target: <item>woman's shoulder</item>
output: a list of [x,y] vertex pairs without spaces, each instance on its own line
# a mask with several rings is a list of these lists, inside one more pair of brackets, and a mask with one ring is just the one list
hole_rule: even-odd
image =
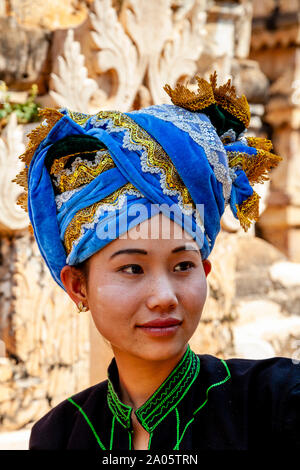
[[63,448],[70,434],[78,414],[78,410],[91,408],[106,399],[107,385],[108,381],[106,380],[89,387],[67,398],[55,406],[34,424],[31,430],[29,445],[29,450],[42,449],[56,449]]
[[[275,357],[263,359],[252,359],[234,358],[222,359],[215,356],[196,354],[200,360],[200,371],[196,389],[197,397],[201,396],[201,402],[207,403],[205,413],[214,413],[224,420],[225,426],[232,421],[231,425],[234,429],[234,422],[244,432],[248,433],[248,437],[259,446],[259,441],[263,442],[265,434],[269,443],[278,442],[282,448],[289,448],[294,447],[299,448],[300,444],[300,362],[286,357]],[[201,394],[203,387],[205,392]]]
[[264,384],[270,383],[274,385],[283,385],[287,388],[292,387],[296,385],[300,385],[300,362],[286,357],[274,357],[263,359],[229,358],[220,358],[212,355],[204,354],[197,354],[202,364],[202,368],[205,368],[208,373],[215,374],[217,370],[219,373],[223,368],[234,382],[238,383],[239,381],[246,382],[253,384],[256,382],[262,386]]
[[294,431],[300,427],[300,362],[287,357],[275,357],[264,359],[246,359],[238,358],[222,359],[208,355],[197,355],[200,359],[200,376],[201,374],[201,362],[204,379],[209,386],[208,390],[221,384],[217,388],[222,394],[222,400],[238,404],[243,409],[248,409],[252,416],[271,416],[278,433],[283,435],[299,445],[299,437],[294,437],[298,434]]

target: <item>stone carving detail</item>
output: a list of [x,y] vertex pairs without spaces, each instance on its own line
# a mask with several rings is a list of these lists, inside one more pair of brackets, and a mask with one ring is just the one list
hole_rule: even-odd
[[[86,19],[89,5],[94,0],[63,0],[65,1],[57,0],[46,1],[44,0],[34,0],[34,2],[27,0],[11,0],[0,2],[0,16],[5,16],[5,12],[8,17],[13,18],[20,24],[28,29],[35,30],[42,29],[50,31],[76,26],[81,23]],[[3,9],[3,13],[1,14],[1,9]]]
[[74,40],[74,34],[73,30],[69,30],[66,39],[64,47],[64,52],[65,58],[58,56],[58,67],[59,71],[57,75],[53,73],[51,74],[54,84],[55,91],[50,91],[50,94],[59,106],[63,107],[67,107],[75,111],[84,112],[89,111],[89,103],[93,94],[98,89],[96,82],[88,77],[87,69],[84,64],[85,60],[83,55],[80,52],[80,44]]
[[124,111],[128,110],[133,100],[138,88],[140,81],[142,62],[138,60],[138,52],[136,47],[124,30],[123,26],[119,21],[115,9],[112,7],[111,0],[104,0],[103,2],[95,1],[95,12],[90,15],[93,31],[91,31],[91,36],[98,51],[94,53],[94,67],[97,73],[101,74],[111,70],[115,71],[116,83],[113,83],[113,89],[117,90],[100,105],[103,109],[113,108],[116,102],[120,110]]
[[18,155],[22,154],[25,148],[23,141],[23,133],[22,126],[18,125],[16,115],[13,113],[10,118],[9,122],[0,136],[0,191],[0,231],[8,231],[22,229],[28,225],[28,218],[26,214],[16,203],[17,198],[22,191],[21,187],[11,181],[22,168],[23,163],[19,160]]
[[[277,247],[293,261],[300,262],[300,247],[299,243],[300,231],[300,172],[299,168],[300,146],[300,81],[299,14],[299,1],[294,0],[280,1],[271,0],[267,2],[255,0],[253,6],[255,13],[252,26],[251,51],[251,59],[257,61],[270,83],[264,118],[270,129],[276,153],[283,156],[283,160],[278,167],[272,171],[271,186],[271,193],[267,207],[258,224],[261,236]],[[271,22],[272,28],[266,28],[267,21]]]
[[173,85],[180,79],[192,76],[197,70],[197,62],[205,45],[206,1],[202,0],[191,1],[185,5],[184,10],[180,9],[173,13],[171,0],[152,3],[147,0],[124,0],[119,19],[110,0],[95,0],[94,13],[90,14],[92,29],[90,33],[96,51],[93,52],[93,72],[99,75],[109,72],[112,80],[111,92],[105,96],[106,90],[98,89],[95,81],[88,78],[79,44],[73,40],[73,33],[68,33],[64,52],[65,58],[59,57],[59,75],[52,74],[54,90],[50,92],[57,103],[75,110],[92,112],[99,109],[112,109],[116,107],[124,112],[132,107],[136,96],[144,93],[145,83],[149,91],[152,103],[161,103],[170,100],[161,87],[167,82]]

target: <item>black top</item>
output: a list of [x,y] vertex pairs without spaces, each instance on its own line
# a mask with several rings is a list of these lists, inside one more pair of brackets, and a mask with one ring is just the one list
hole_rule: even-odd
[[[230,359],[225,361],[210,355],[197,355],[188,346],[187,351],[177,365],[157,390],[135,413],[138,420],[150,435],[148,449],[153,450],[209,450],[213,449],[232,450],[300,448],[300,364],[293,363],[291,359],[278,357],[264,360]],[[127,450],[133,449],[132,438],[131,408],[119,400],[118,371],[114,357],[108,368],[108,379],[68,398],[56,406],[37,422],[32,428],[29,449],[97,449],[101,451],[118,449]]]

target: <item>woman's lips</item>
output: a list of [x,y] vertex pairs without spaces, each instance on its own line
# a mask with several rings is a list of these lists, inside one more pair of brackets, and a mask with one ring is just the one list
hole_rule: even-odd
[[151,336],[168,336],[174,334],[180,327],[182,321],[177,319],[171,318],[166,319],[156,319],[138,326],[142,331]]
[[160,318],[152,320],[141,325],[137,325],[140,327],[165,327],[177,325],[177,324],[182,323],[182,321],[178,319],[170,317],[169,318],[163,319]]

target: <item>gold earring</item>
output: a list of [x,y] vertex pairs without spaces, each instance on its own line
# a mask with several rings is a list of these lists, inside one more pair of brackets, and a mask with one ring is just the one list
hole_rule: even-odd
[[82,301],[80,301],[77,306],[78,310],[78,313],[85,312],[89,309],[88,308],[87,306],[84,306]]

